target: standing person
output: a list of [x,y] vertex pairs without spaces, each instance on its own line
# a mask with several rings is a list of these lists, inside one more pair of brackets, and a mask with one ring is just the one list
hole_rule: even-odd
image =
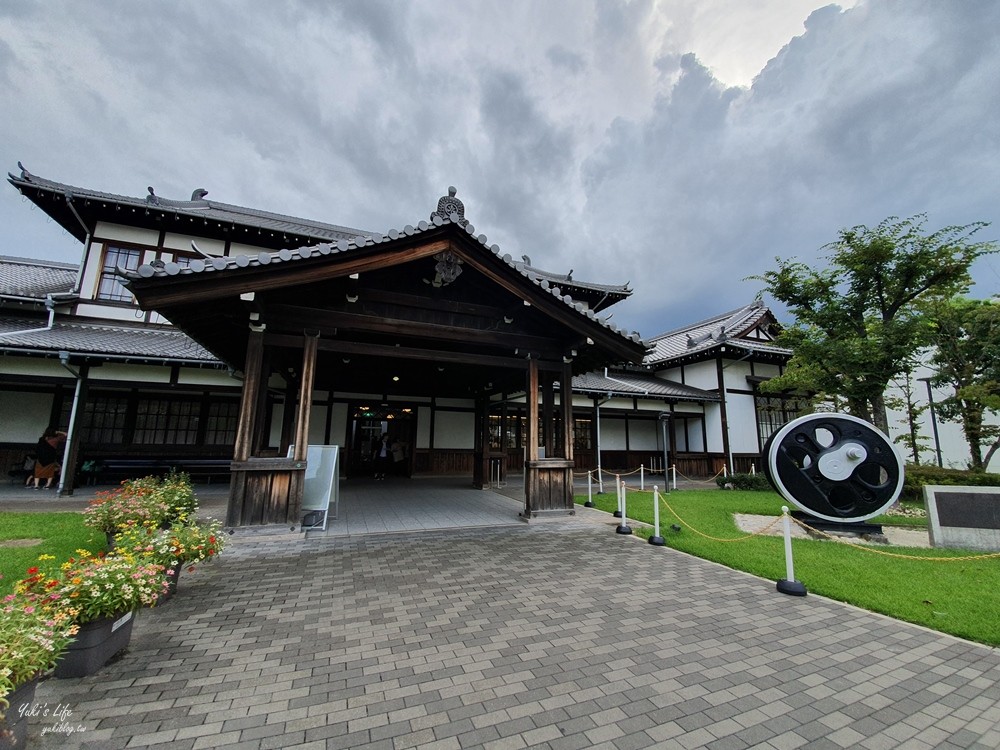
[[52,489],[55,479],[58,475],[61,468],[62,449],[67,433],[48,428],[40,438],[36,447],[36,459],[33,473],[34,489],[40,489],[42,479],[46,480],[45,489]]
[[375,471],[374,476],[375,480],[384,480],[386,475],[386,471],[392,460],[392,451],[388,433],[383,433],[373,452],[373,458],[375,466]]

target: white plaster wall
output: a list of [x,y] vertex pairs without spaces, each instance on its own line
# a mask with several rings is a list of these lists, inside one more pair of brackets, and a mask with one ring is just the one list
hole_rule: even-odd
[[442,449],[470,449],[474,447],[474,414],[470,412],[453,412],[437,410],[435,416],[434,447]]
[[416,449],[426,449],[430,448],[431,432],[431,420],[432,411],[430,407],[420,406],[417,410],[417,421],[416,444]]
[[102,366],[91,371],[91,380],[98,381],[161,383],[169,383],[170,367],[107,363]]
[[189,235],[170,233],[165,233],[163,248],[181,251],[188,254],[194,252],[191,243],[192,239],[196,242],[200,250],[207,254],[220,256],[224,254],[225,248],[225,242],[221,240],[211,239],[193,235]]
[[759,450],[757,442],[756,417],[753,396],[741,394],[727,394],[727,413],[729,425],[730,446],[733,453],[753,453]]
[[270,430],[268,441],[268,447],[276,447],[280,445],[281,437],[281,431],[284,408],[284,404],[274,404],[272,411]]
[[731,360],[724,362],[723,377],[726,388],[730,388],[742,390],[746,390],[751,387],[746,378],[751,374],[751,367],[749,362],[743,362]]
[[650,450],[655,451],[659,446],[658,435],[659,431],[657,422],[650,420],[630,420],[628,425],[629,433],[629,445],[631,450]]
[[[714,360],[710,361],[702,362],[690,365],[684,366],[684,384],[705,390],[712,390],[718,387],[717,379],[716,364]],[[679,374],[673,378],[676,382],[680,382]]]
[[346,447],[348,416],[348,405],[345,403],[336,403],[331,406],[332,411],[331,426],[330,443],[338,445],[342,448]]
[[309,427],[309,443],[315,445],[322,445],[327,444],[325,432],[326,426],[326,418],[329,407],[325,405],[313,404],[310,412]]
[[47,418],[51,411],[53,397],[49,394],[0,391],[0,442],[16,442],[35,443],[47,426]]
[[721,424],[721,405],[718,403],[706,403],[705,414],[707,445],[706,447],[708,452],[716,452],[721,453],[723,450],[723,446]]
[[150,230],[100,221],[96,225],[94,236],[103,241],[115,241],[147,246],[156,247],[159,237],[159,232],[155,230]]
[[764,364],[758,363],[754,365],[754,375],[760,377],[776,377],[781,374],[781,369],[778,365],[772,364]]
[[242,381],[230,375],[227,370],[207,368],[181,368],[178,375],[178,383],[184,385],[202,385],[212,387],[222,387],[242,389]]
[[601,427],[600,447],[602,451],[611,450],[626,450],[626,424],[624,419],[607,418],[602,414],[600,427]]
[[49,377],[60,378],[70,382],[75,381],[71,374],[61,366],[56,359],[20,358],[12,356],[0,358],[0,364],[4,373],[27,378],[34,377]]
[[[76,309],[79,316],[135,323],[143,321],[146,314],[137,307],[132,307],[93,303],[80,303]],[[90,296],[93,297],[95,291],[91,290]],[[55,320],[59,321],[58,314]]]

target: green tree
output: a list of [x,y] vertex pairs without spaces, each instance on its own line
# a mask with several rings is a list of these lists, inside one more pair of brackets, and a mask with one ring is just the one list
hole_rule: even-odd
[[919,302],[935,297],[947,298],[967,291],[971,283],[969,268],[978,257],[998,250],[992,242],[973,242],[971,237],[988,224],[979,222],[963,226],[950,226],[928,234],[924,232],[925,215],[905,219],[889,217],[873,228],[861,225],[841,230],[837,241],[826,246],[828,267],[817,270],[799,261],[777,259],[777,269],[755,277],[775,299],[785,304],[796,320],[780,336],[779,343],[792,349],[794,354],[785,373],[764,385],[768,391],[794,389],[843,398],[850,414],[870,421],[887,433],[885,392],[890,380],[903,374],[919,349],[928,344],[932,330]]
[[970,469],[983,472],[1000,446],[1000,429],[996,419],[1000,406],[1000,302],[954,298],[930,305],[929,311],[933,318],[935,350],[930,363],[937,369],[931,384],[952,388],[951,395],[937,403],[937,410],[942,419],[960,423],[970,452]]
[[902,413],[902,417],[896,421],[903,428],[899,435],[895,437],[895,442],[904,445],[912,457],[913,463],[917,465],[921,463],[920,457],[922,452],[930,449],[924,437],[919,433],[920,417],[929,409],[929,404],[921,404],[918,400],[914,383],[913,374],[916,365],[912,362],[907,370],[899,376],[892,379],[891,383],[895,388],[898,395],[886,396],[886,407]]

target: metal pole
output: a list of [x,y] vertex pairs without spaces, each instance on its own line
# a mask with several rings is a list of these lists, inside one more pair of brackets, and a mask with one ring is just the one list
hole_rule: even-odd
[[654,515],[654,535],[649,538],[648,543],[657,546],[665,545],[665,541],[661,534],[660,527],[659,505],[660,501],[659,497],[658,486],[654,484],[653,489]]
[[940,468],[943,468],[943,462],[941,449],[934,401],[930,382],[931,378],[927,377],[918,379],[925,383],[929,402],[933,437],[934,439],[937,463]]
[[778,581],[776,587],[779,592],[795,596],[805,596],[807,592],[806,587],[800,582],[795,579],[792,553],[790,520],[789,517],[789,508],[782,505],[784,545],[786,568],[786,578]]
[[584,506],[587,507],[595,507],[592,499],[593,493],[593,474],[592,470],[587,472],[588,486],[588,499]]
[[671,466],[672,472],[672,488],[675,492],[677,489],[677,475],[676,464]]
[[622,518],[623,495],[621,479],[619,475],[615,475],[615,481],[617,497],[617,509],[613,515],[616,518]]
[[627,523],[626,498],[626,489],[623,482],[620,487],[620,495],[621,523],[616,528],[616,533],[624,535],[632,534],[632,530]]
[[640,490],[644,491],[644,465],[640,463]]

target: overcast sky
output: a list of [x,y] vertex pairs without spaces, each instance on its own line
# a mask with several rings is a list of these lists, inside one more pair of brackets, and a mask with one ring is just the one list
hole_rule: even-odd
[[[636,294],[614,310],[614,323],[649,336],[750,302],[761,286],[743,278],[773,268],[775,255],[818,261],[840,228],[926,212],[929,229],[981,220],[995,223],[981,237],[1000,238],[1000,4],[994,0],[866,0],[823,6],[811,0],[568,0],[285,2],[4,1],[0,6],[0,146],[5,169],[15,173],[20,159],[32,173],[69,184],[140,197],[151,184],[162,198],[187,199],[194,188],[206,188],[210,199],[381,232],[426,218],[452,184],[477,230],[515,257],[527,254],[536,267],[605,283],[631,282]],[[6,184],[0,192],[0,254],[77,261],[81,247]],[[979,262],[972,296],[987,297],[1000,291],[1000,257]]]

